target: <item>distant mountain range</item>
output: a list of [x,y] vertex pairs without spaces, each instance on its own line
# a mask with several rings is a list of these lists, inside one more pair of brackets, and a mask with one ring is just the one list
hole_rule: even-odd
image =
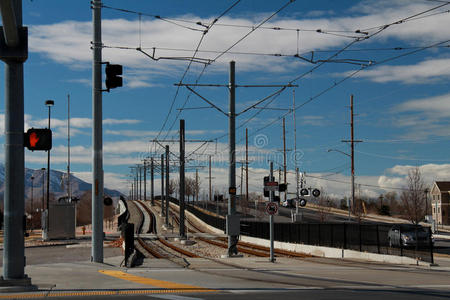
[[[47,176],[46,172],[39,169],[37,170],[25,168],[25,199],[31,199],[32,187],[33,183],[33,198],[38,199],[42,196],[43,190],[46,194]],[[51,170],[50,175],[50,192],[57,198],[67,195],[67,185],[66,180],[67,174],[56,170]],[[71,188],[73,196],[80,197],[85,191],[91,191],[91,184],[84,181],[71,174]],[[0,164],[0,197],[3,198],[4,190],[5,170],[3,164]],[[104,189],[104,194],[113,197],[118,197],[123,194],[116,190],[106,189]],[[34,177],[33,181],[30,177]]]

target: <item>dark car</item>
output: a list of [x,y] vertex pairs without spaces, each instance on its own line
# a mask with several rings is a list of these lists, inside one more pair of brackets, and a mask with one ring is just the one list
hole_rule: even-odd
[[429,231],[420,225],[406,224],[396,224],[391,227],[388,233],[388,241],[390,247],[415,247],[416,245],[420,247],[426,247],[430,245],[430,236]]

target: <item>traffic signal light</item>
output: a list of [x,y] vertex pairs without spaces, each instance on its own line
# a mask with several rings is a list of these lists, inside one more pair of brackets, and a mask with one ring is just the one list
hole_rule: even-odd
[[109,62],[106,66],[105,70],[106,76],[105,84],[108,91],[111,89],[123,86],[123,80],[121,76],[119,75],[122,75],[123,71],[122,65],[114,64],[109,64]]
[[46,129],[30,128],[24,135],[24,146],[28,148],[29,150],[34,151],[38,151],[43,150],[47,151],[51,149],[52,147],[52,132],[50,129]]
[[107,196],[107,197],[104,198],[104,205],[106,206],[110,206],[114,203],[113,202],[112,198],[111,198]]
[[279,184],[278,188],[279,187],[278,191],[279,189],[279,192],[285,192],[287,189],[287,184]]

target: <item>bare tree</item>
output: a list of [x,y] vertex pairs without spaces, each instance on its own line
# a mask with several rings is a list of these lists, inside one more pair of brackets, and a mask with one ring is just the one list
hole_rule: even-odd
[[193,196],[195,193],[195,188],[196,184],[195,183],[195,179],[193,178],[186,177],[185,180],[185,194],[188,198],[188,202],[189,202],[191,194]]
[[318,207],[317,209],[320,223],[326,222],[328,218],[331,211],[332,203],[332,201],[330,197],[324,193],[322,193],[317,199],[317,203]]
[[407,218],[414,224],[418,224],[424,217],[426,213],[426,197],[425,190],[426,186],[421,175],[419,168],[416,167],[408,172],[408,185],[407,190],[403,191],[400,197]]
[[170,179],[169,184],[169,195],[173,195],[174,193],[178,193],[179,187],[179,183],[178,179]]

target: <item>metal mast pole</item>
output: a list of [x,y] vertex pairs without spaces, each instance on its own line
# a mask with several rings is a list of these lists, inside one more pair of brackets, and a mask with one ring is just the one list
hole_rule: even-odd
[[[196,167],[195,182],[195,200],[197,203],[198,206],[198,195],[199,191],[198,184],[199,179],[198,176],[198,170]],[[194,200],[194,197],[193,198]],[[195,203],[194,204],[195,206]]]
[[179,186],[180,194],[179,204],[180,208],[180,219],[179,234],[182,239],[186,237],[184,220],[185,218],[185,180],[185,120],[180,118],[180,143],[179,141],[180,147],[180,175],[179,173],[180,181],[180,188]]
[[300,213],[299,212],[299,204],[298,206],[299,199],[298,201],[299,197],[299,169],[297,166],[296,171],[296,214]]
[[299,170],[297,162],[297,135],[296,126],[296,122],[295,95],[295,88],[293,91],[293,111],[294,131],[294,162],[296,170],[296,214],[298,214],[299,194]]
[[165,204],[166,202],[165,211],[165,223],[167,229],[169,226],[169,185],[170,181],[169,176],[169,167],[170,169],[169,160],[169,145],[166,145],[165,149],[166,153],[166,177],[166,191],[165,200],[166,198]]
[[164,216],[165,211],[165,207],[164,184],[164,154],[161,154],[161,216]]
[[[284,179],[284,184],[288,183],[287,182],[287,173],[286,156],[286,143],[285,126],[285,118],[283,118],[283,161]],[[284,201],[288,200],[287,199],[287,194],[288,193],[284,192]]]
[[[24,214],[24,187],[25,169],[23,140],[24,124],[24,95],[23,64],[27,57],[22,57],[14,51],[18,57],[1,58],[5,63],[5,180],[4,203],[4,230],[3,265],[3,279],[10,280],[27,280],[27,285],[31,285],[31,281],[24,273],[25,263],[23,218]],[[26,40],[19,41],[19,32],[26,32],[26,28],[22,28],[22,0],[2,1],[1,11],[2,15],[4,39],[8,49],[15,49],[20,43],[24,44]],[[29,38],[27,33],[21,36],[25,39]]]
[[154,160],[152,156],[151,161],[151,206],[154,206]]
[[246,127],[246,159],[245,157],[246,171],[246,203],[248,203],[248,195],[249,197],[248,188],[248,163],[249,165],[248,156],[248,130]]
[[[228,211],[228,220],[227,228],[230,229],[234,220],[234,216],[236,211],[236,169],[235,146],[235,116],[236,118],[235,109],[235,62],[231,60],[230,64],[229,85],[229,188]],[[236,247],[238,236],[227,231],[228,237],[228,254],[237,253],[237,247]]]
[[212,199],[212,185],[211,168],[211,155],[209,155],[209,200],[211,203]]
[[353,95],[351,95],[351,172],[352,192],[352,207],[354,214],[355,212],[355,179],[354,160],[354,121],[353,116],[354,118],[353,107]]
[[93,156],[92,205],[92,261],[102,263],[103,261],[103,181],[102,128],[102,48],[101,25],[101,8],[102,4],[101,0],[92,0],[93,20],[93,72],[92,76],[93,84],[93,127],[92,132]]
[[[274,218],[273,214],[270,214],[269,218],[270,226],[270,261],[273,262],[275,261],[274,254]],[[272,180],[273,176],[273,162],[270,162],[270,180]],[[271,190],[269,201],[272,202],[274,201],[273,196],[274,194]]]
[[[50,185],[50,171],[51,173],[50,166],[50,150],[48,150],[47,153],[47,184],[46,191],[47,189],[46,200],[46,206],[47,210],[46,215],[46,222],[44,234],[45,239],[48,239],[49,227],[50,227],[49,220],[49,216],[50,212],[49,207]],[[50,123],[51,117],[51,107],[49,104],[48,109],[48,129],[51,129]]]
[[67,176],[67,186],[68,198],[70,202],[72,198],[71,196],[71,192],[70,175],[70,96],[68,93],[68,157]]
[[141,200],[142,198],[142,182],[143,180],[142,169],[141,165],[138,165],[139,175],[139,199],[137,200]]
[[146,175],[147,171],[146,166],[146,160],[144,160],[143,168],[144,172],[143,176],[144,178],[144,186],[143,184],[144,192],[144,201],[148,200],[145,198],[147,197],[146,192]]

